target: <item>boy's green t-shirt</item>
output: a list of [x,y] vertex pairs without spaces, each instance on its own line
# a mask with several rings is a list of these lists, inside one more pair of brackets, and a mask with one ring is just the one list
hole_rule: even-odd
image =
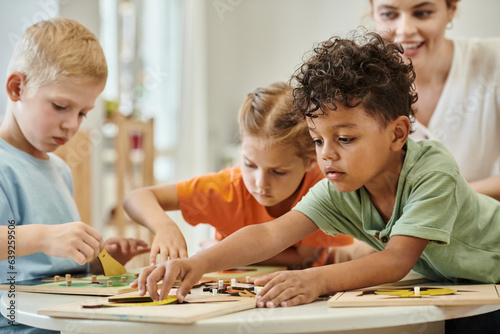
[[364,187],[352,192],[344,193],[339,191],[326,179],[316,184],[294,209],[300,211],[308,217],[320,228],[333,235],[340,234],[350,235],[378,250],[383,250],[390,238],[395,235],[405,235],[431,240],[413,269],[431,280],[440,281],[444,280],[457,281],[464,279],[488,283],[500,283],[500,203],[492,198],[476,193],[460,174],[459,169],[453,157],[443,145],[434,141],[423,141],[415,142],[408,138],[404,164],[400,174],[394,210],[389,222],[385,224],[369,197]]

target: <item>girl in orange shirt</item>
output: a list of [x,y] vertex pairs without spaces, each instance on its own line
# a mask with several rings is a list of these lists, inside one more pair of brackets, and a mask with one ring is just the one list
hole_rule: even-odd
[[[206,223],[215,227],[218,241],[247,225],[268,222],[290,211],[312,186],[324,177],[316,164],[315,146],[311,138],[305,121],[298,122],[290,119],[289,114],[293,101],[292,88],[284,83],[275,83],[265,88],[259,88],[248,94],[240,109],[239,116],[239,124],[241,143],[241,165],[225,169],[217,173],[208,174],[175,184],[155,186],[134,190],[125,199],[124,206],[127,213],[135,221],[149,228],[155,235],[150,254],[150,262],[153,266],[159,253],[161,261],[187,257],[187,249],[184,237],[176,224],[164,211],[181,210],[184,218],[191,225]],[[290,268],[304,268],[325,263],[325,247],[351,245],[354,239],[343,235],[332,237],[319,230],[288,249],[260,264],[288,266]]]

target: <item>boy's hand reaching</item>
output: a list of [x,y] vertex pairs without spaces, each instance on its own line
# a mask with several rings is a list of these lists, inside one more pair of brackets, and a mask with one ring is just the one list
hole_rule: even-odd
[[123,265],[124,265],[131,259],[135,256],[148,252],[151,250],[146,242],[142,240],[138,239],[127,238],[121,237],[111,237],[104,242],[104,247],[113,258]]
[[[177,297],[180,303],[182,302],[191,289],[200,279],[204,273],[202,265],[191,258],[188,259],[182,259],[165,261],[156,266],[151,266],[142,270],[137,280],[130,284],[131,287],[138,287],[139,293],[142,297],[146,293],[146,289],[154,301],[163,300],[166,296],[177,279],[180,280],[181,284],[177,291]],[[161,290],[159,296],[158,293],[157,281],[163,280]]]
[[40,240],[42,244],[41,251],[50,256],[59,257],[64,257],[72,259],[81,265],[86,263],[97,257],[104,244],[101,234],[96,230],[90,226],[82,222],[72,222],[58,225],[42,225]]
[[257,294],[257,306],[270,308],[279,306],[286,307],[309,303],[315,300],[320,294],[316,284],[313,282],[317,282],[315,275],[309,270],[294,270],[277,272],[258,278],[254,281],[255,285],[264,285],[263,289]]
[[[111,257],[122,265],[124,265],[131,259],[135,256],[151,251],[147,243],[139,239],[126,238],[122,237],[113,237],[108,239],[104,243],[104,247],[108,253]],[[105,272],[99,259],[95,257],[90,263],[89,272],[96,274],[102,274]]]
[[151,250],[149,262],[152,266],[156,264],[156,259],[158,254],[160,254],[160,262],[166,261],[169,259],[188,258],[187,247],[184,237],[181,232],[177,226],[173,224],[157,231],[155,235]]

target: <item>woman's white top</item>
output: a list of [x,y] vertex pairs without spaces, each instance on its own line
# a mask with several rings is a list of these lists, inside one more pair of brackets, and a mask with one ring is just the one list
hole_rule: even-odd
[[451,152],[457,161],[462,174],[469,182],[491,176],[500,173],[500,38],[485,38],[483,39],[464,39],[454,40],[454,52],[450,71],[437,105],[427,127],[417,122],[414,126],[415,132],[411,135],[414,140],[431,139],[441,141]]

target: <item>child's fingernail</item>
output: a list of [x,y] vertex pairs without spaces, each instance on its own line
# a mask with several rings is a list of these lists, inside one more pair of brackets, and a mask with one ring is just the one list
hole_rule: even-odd
[[264,307],[264,302],[261,301],[257,303],[258,305],[258,307]]
[[266,306],[269,308],[275,307],[274,306],[273,302],[268,302]]

